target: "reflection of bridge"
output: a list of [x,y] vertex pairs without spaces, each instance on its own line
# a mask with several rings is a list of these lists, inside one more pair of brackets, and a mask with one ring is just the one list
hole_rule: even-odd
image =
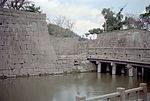
[[147,71],[150,67],[150,49],[146,48],[113,48],[109,47],[101,48],[97,48],[93,47],[95,48],[89,48],[88,51],[88,55],[87,59],[92,62],[96,62],[97,66],[97,71],[100,72],[111,72],[113,74],[124,73],[130,75],[128,76],[140,75],[144,75],[144,71]]

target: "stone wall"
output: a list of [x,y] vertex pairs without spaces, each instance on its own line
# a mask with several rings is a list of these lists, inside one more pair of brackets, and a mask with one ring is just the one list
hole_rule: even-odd
[[31,75],[35,75],[47,73],[52,73],[59,72],[56,62],[57,59],[56,54],[50,41],[49,38],[46,21],[46,15],[43,14],[33,13],[22,11],[13,10],[5,9],[0,9],[0,76],[4,75],[7,76],[12,76]]
[[52,45],[53,43],[54,49],[57,55],[76,55],[78,52],[78,45],[79,43],[78,38],[69,38],[65,37],[67,38],[63,37],[50,37],[50,38]]
[[141,30],[135,29],[131,29],[129,30],[117,31],[105,33],[98,36],[99,37],[95,40],[93,45],[97,47],[132,47],[145,48],[149,48],[150,46],[150,36],[149,38],[150,32],[148,31]]
[[91,71],[96,69],[94,64],[90,63],[87,59],[87,57],[86,59],[87,54],[84,54],[87,50],[86,51],[87,47],[86,49],[87,45],[85,40],[85,42],[81,42],[77,39],[79,38],[72,38],[56,37],[50,37],[51,41],[52,45],[53,44],[55,52],[56,52],[58,59],[57,58],[57,63],[61,68],[59,69],[65,73],[80,72]]
[[148,31],[141,30],[135,29],[130,29],[132,30],[117,31],[106,33],[99,35],[98,39],[92,41],[88,46],[88,53],[89,55],[93,55],[92,57],[104,59],[112,59],[125,61],[140,62],[149,63],[150,61],[150,32]]
[[86,55],[83,55],[79,54],[77,55],[59,55],[59,57],[57,61],[58,65],[60,65],[63,72],[66,73],[83,72],[93,71],[96,70],[95,64],[94,64],[87,60],[87,59]]

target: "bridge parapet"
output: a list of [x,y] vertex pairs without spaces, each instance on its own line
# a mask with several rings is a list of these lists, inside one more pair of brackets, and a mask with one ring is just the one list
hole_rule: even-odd
[[130,47],[114,47],[116,48],[108,47],[92,47],[94,48],[89,48],[88,51],[88,57],[95,58],[109,59],[126,61],[141,62],[149,63],[150,61],[150,48],[142,48],[136,47],[138,48]]
[[113,98],[116,98],[117,100],[118,101],[126,101],[126,95],[129,101],[129,95],[131,94],[135,94],[136,98],[136,100],[142,99],[143,101],[147,101],[147,84],[145,83],[140,83],[140,87],[134,88],[133,89],[125,90],[126,89],[121,87],[117,88],[117,92],[112,93],[99,96],[88,98],[85,97],[87,96],[76,96],[76,101],[90,101],[103,99],[107,99],[108,101]]

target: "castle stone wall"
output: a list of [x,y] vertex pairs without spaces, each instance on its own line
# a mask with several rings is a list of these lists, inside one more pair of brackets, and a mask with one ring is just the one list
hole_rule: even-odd
[[57,57],[49,38],[49,36],[46,21],[46,15],[43,14],[33,13],[22,11],[6,9],[0,9],[0,76],[4,75],[7,76],[12,76],[31,75],[35,75],[47,73],[51,73],[58,72],[59,69],[58,69],[56,65],[56,61]]
[[86,52],[84,51],[87,49],[86,46],[87,45],[86,42],[81,42],[77,39],[79,38],[72,38],[56,37],[50,37],[51,43],[53,44],[54,48],[55,51],[57,56],[58,56],[57,63],[60,67],[59,69],[65,73],[78,72],[82,72],[95,70],[96,69],[94,64],[91,63],[87,60],[86,55],[87,54],[81,54]]
[[61,37],[50,37],[50,39],[54,47],[54,49],[57,55],[76,55],[78,52],[78,45],[79,43],[78,38],[69,38],[65,37],[67,38]]
[[149,63],[150,61],[150,32],[148,31],[141,30],[135,29],[130,29],[132,30],[117,31],[106,33],[99,35],[98,39],[94,40],[90,43],[89,42],[88,49],[88,54],[92,56],[94,58],[106,59],[117,60],[127,61]]
[[95,41],[94,47],[96,44],[97,46],[98,47],[132,47],[145,48],[149,48],[150,46],[150,36],[149,38],[150,32],[148,31],[141,30],[135,29],[131,29],[129,30],[117,31],[105,33],[98,36],[98,37]]

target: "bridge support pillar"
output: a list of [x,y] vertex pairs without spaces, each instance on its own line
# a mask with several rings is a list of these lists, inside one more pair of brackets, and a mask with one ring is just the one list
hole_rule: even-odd
[[121,70],[121,74],[125,74],[125,71],[123,67]]
[[134,69],[134,76],[137,76],[138,75],[137,68],[136,66]]
[[112,70],[112,75],[116,75],[116,64],[113,62],[111,62]]
[[144,68],[142,66],[142,71],[141,74],[143,78],[144,76]]
[[101,62],[99,62],[98,65],[97,72],[100,73],[101,73]]
[[106,68],[106,72],[109,72],[110,71],[109,66],[109,64],[107,64]]
[[127,63],[128,75],[129,77],[133,77],[134,75],[134,69],[132,65],[128,64]]

